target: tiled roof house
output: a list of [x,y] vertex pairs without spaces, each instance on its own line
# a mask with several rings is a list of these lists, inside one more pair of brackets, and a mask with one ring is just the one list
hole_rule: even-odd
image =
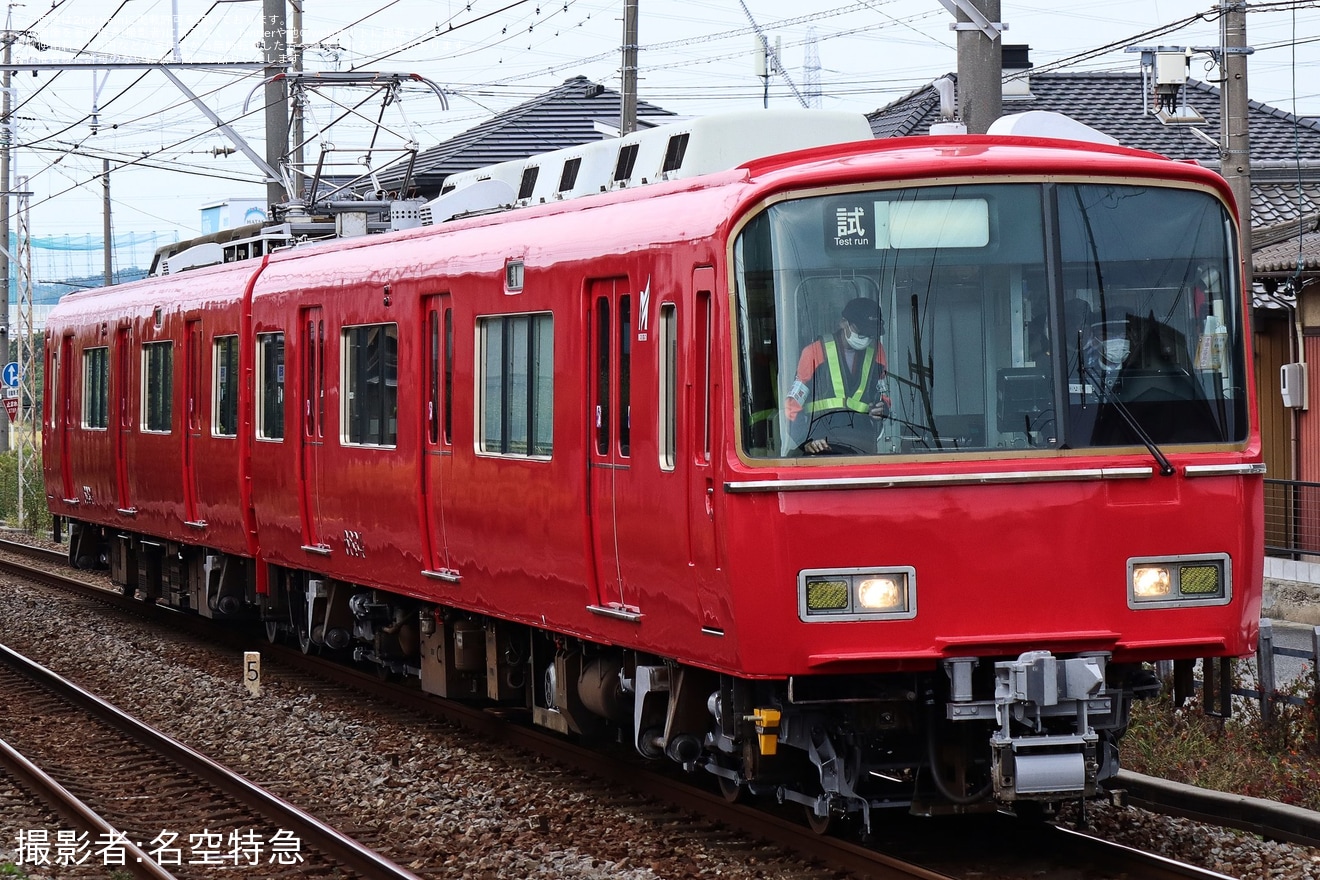
[[[445,178],[452,174],[606,138],[617,135],[621,110],[621,94],[577,75],[557,87],[520,105],[498,114],[445,142],[418,155],[414,168],[414,183],[426,197],[437,195]],[[660,124],[677,118],[669,111],[640,100],[636,104],[639,126]]]
[[[1003,97],[1004,115],[1031,110],[1047,110],[1061,113],[1112,136],[1125,146],[1154,151],[1177,159],[1192,159],[1218,170],[1221,115],[1219,89],[1193,79],[1185,86],[1180,100],[1205,118],[1204,125],[1164,124],[1147,110],[1152,108],[1149,99],[1143,103],[1142,75],[1136,71],[1087,73],[1056,72],[1031,75],[1028,95]],[[1258,102],[1250,101],[1248,121],[1252,162],[1252,201],[1253,235],[1258,246],[1280,235],[1295,239],[1299,217],[1316,215],[1320,208],[1320,119],[1299,117]],[[928,134],[931,125],[940,121],[938,93],[929,84],[868,115],[877,138]],[[1315,268],[1320,270],[1320,245],[1310,257]]]
[[[1253,266],[1256,279],[1253,342],[1265,457],[1270,477],[1320,482],[1320,416],[1283,406],[1280,391],[1280,366],[1307,361],[1310,387],[1320,392],[1320,161],[1320,120],[1300,117],[1252,100],[1248,112],[1251,164]],[[1032,110],[1057,111],[1116,138],[1122,144],[1179,159],[1192,159],[1216,170],[1220,167],[1221,108],[1219,89],[1203,82],[1187,81],[1178,100],[1204,117],[1204,125],[1165,124],[1153,115],[1152,100],[1143,101],[1143,80],[1139,71],[1087,73],[1054,72],[1031,74],[1025,95],[1004,95],[1003,115]],[[877,138],[928,134],[931,124],[941,121],[939,94],[929,84],[867,115]]]

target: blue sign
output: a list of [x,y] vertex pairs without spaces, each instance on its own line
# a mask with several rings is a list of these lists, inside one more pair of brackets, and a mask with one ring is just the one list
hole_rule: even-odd
[[19,383],[19,366],[16,361],[12,361],[4,365],[3,372],[3,382],[5,386],[12,387],[16,387]]

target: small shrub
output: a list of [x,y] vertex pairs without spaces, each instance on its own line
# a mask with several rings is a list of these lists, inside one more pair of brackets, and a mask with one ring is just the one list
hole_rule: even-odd
[[[49,533],[51,525],[51,518],[46,501],[41,459],[39,455],[34,459],[25,462],[26,478],[23,485],[23,527],[25,531],[38,534]],[[18,456],[15,450],[0,453],[0,522],[10,527],[19,527]]]
[[[1317,746],[1316,707],[1311,689],[1313,677],[1306,673],[1276,693],[1281,697],[1294,696],[1307,701],[1301,707],[1276,699],[1273,721],[1265,723],[1258,699],[1234,697],[1232,718],[1222,719],[1204,714],[1199,695],[1180,707],[1173,707],[1169,683],[1159,698],[1135,703],[1128,732],[1121,745],[1121,761],[1126,768],[1145,774],[1217,790],[1277,801],[1320,811],[1320,750]],[[1244,687],[1239,675],[1234,676],[1234,687]]]

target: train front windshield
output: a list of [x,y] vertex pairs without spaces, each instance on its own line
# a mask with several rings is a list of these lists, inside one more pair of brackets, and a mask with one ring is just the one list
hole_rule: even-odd
[[745,224],[734,244],[742,452],[748,458],[946,454],[1189,444],[1235,444],[1246,440],[1245,330],[1236,271],[1234,227],[1222,203],[1204,191],[1164,186],[1085,183],[1005,183],[881,189],[780,200]]

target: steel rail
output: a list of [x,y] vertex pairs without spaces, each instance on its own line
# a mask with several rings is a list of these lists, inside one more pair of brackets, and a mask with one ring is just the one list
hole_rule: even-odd
[[135,741],[141,743],[284,828],[297,833],[300,839],[360,875],[387,880],[421,880],[417,875],[336,830],[315,817],[178,741],[144,724],[116,707],[47,668],[0,644],[0,662]]
[[[24,787],[35,794],[62,818],[71,823],[74,827],[90,834],[113,835],[118,830],[66,788],[4,740],[0,738],[0,766]],[[131,841],[121,840],[119,844],[126,854],[126,863],[120,867],[141,880],[177,880],[174,875],[159,865],[144,851]]]

